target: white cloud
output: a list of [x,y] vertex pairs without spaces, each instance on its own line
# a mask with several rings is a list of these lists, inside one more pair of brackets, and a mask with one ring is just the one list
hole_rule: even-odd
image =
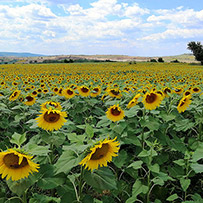
[[169,29],[163,32],[159,33],[152,34],[145,37],[139,38],[139,40],[157,40],[172,39],[183,38],[187,38],[202,37],[203,35],[203,29],[182,29],[179,28],[175,29]]
[[[8,5],[0,5],[0,40],[7,42],[0,45],[9,44],[10,47],[15,47],[15,45],[21,45],[22,48],[29,50],[38,50],[37,46],[43,47],[49,54],[53,51],[65,50],[65,46],[69,50],[82,50],[87,53],[85,46],[90,48],[95,47],[104,52],[111,46],[117,51],[124,52],[123,48],[128,51],[129,46],[132,51],[134,46],[140,48],[147,47],[145,41],[149,41],[160,42],[169,39],[177,39],[184,40],[194,38],[198,38],[202,39],[203,33],[203,10],[197,11],[193,9],[184,9],[184,7],[178,7],[172,10],[162,9],[150,11],[149,9],[141,7],[136,3],[131,4],[118,1],[119,0],[96,0],[87,8],[82,7],[76,0],[67,1],[63,0],[58,1],[56,13],[53,6],[49,6],[51,2],[56,4],[55,0],[21,0],[26,4],[12,4],[15,0]],[[62,15],[57,14],[60,8]]]

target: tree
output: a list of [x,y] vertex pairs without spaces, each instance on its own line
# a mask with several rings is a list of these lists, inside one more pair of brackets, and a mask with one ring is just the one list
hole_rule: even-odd
[[201,42],[196,42],[192,41],[188,43],[188,47],[187,48],[193,52],[193,56],[194,55],[196,60],[201,62],[201,65],[203,65],[203,44],[202,46]]
[[159,57],[161,58],[158,58],[158,62],[164,62],[163,58]]

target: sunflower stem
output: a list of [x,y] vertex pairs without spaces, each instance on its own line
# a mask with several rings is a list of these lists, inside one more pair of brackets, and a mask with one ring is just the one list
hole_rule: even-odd
[[27,199],[26,194],[27,190],[24,192],[23,193],[22,202],[25,203],[27,203]]
[[[144,149],[145,142],[144,141],[144,127],[142,127],[141,141],[142,143],[142,149]],[[145,122],[145,115],[146,111],[145,113],[145,107],[143,110],[143,119]]]
[[84,172],[84,168],[85,167],[81,166],[81,172],[79,182],[79,186],[78,191],[79,189],[78,193],[80,194],[78,194],[79,198],[79,200],[81,200],[83,185],[83,180]]

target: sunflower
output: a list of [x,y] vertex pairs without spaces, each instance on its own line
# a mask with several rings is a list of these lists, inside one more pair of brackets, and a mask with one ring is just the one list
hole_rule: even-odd
[[78,87],[79,94],[84,97],[85,97],[89,96],[90,90],[88,87],[83,85],[83,86]]
[[167,94],[172,92],[170,88],[169,87],[165,87],[163,91],[163,92],[166,98],[167,97],[170,96]]
[[6,180],[10,179],[11,177],[12,181],[15,181],[28,177],[31,172],[31,174],[34,172],[38,172],[39,164],[34,163],[32,160],[32,156],[30,156],[22,152],[22,150],[12,149],[8,149],[8,151],[4,152],[0,152],[0,174],[2,174],[2,178],[6,177]]
[[16,90],[10,95],[9,100],[12,101],[16,100],[19,96],[21,92],[20,90]]
[[74,93],[73,89],[68,87],[69,88],[64,89],[63,92],[63,96],[67,99],[69,99],[75,96],[75,91]]
[[118,104],[116,105],[114,105],[108,108],[108,111],[106,112],[107,116],[108,119],[114,121],[112,122],[118,121],[124,118],[125,114],[124,116],[124,111],[120,108]]
[[117,139],[115,137],[113,140],[107,139],[104,140],[95,145],[91,148],[89,153],[79,164],[84,166],[85,164],[85,170],[87,167],[89,171],[90,170],[98,169],[98,167],[107,166],[107,163],[112,161],[112,157],[118,156],[119,147],[120,143],[118,141],[114,141]]
[[138,93],[138,94],[134,96],[132,100],[128,103],[127,107],[128,109],[133,107],[134,106],[138,103],[138,100],[141,95],[141,94]]
[[201,89],[198,87],[193,87],[192,90],[193,93],[197,93],[201,92]]
[[185,111],[189,106],[191,102],[191,95],[187,95],[189,96],[184,96],[179,102],[178,106],[177,107],[178,112],[180,113]]
[[107,90],[109,95],[112,97],[117,98],[121,98],[122,97],[121,90],[120,90],[117,88],[113,89],[109,89]]
[[183,88],[179,87],[180,88],[175,88],[174,93],[178,94],[178,95],[182,94],[183,90]]
[[62,112],[59,110],[48,108],[50,109],[44,110],[42,111],[42,115],[41,113],[35,120],[38,122],[38,126],[45,130],[53,131],[54,129],[57,130],[61,128],[66,121],[64,117],[68,116],[67,115],[66,112]]
[[36,98],[33,96],[28,95],[28,96],[25,97],[25,101],[24,104],[30,106],[31,106],[36,102]]
[[101,91],[101,88],[99,87],[94,87],[92,90],[92,91],[90,95],[91,97],[95,97],[99,95],[100,95]]
[[54,109],[61,110],[62,108],[59,102],[48,101],[44,103],[41,105],[41,110],[47,110],[51,108]]
[[156,109],[156,106],[157,108],[160,104],[162,100],[162,96],[159,94],[153,91],[149,92],[144,95],[143,101],[142,101],[146,109],[151,110]]

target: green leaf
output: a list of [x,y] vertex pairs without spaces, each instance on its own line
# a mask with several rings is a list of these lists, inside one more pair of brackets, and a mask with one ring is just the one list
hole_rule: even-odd
[[91,138],[94,136],[94,131],[92,127],[93,126],[90,126],[87,122],[86,125],[85,132],[88,137]]
[[201,143],[197,149],[195,151],[192,157],[192,161],[195,162],[203,158],[203,143]]
[[181,186],[184,192],[185,191],[188,189],[188,188],[191,182],[191,181],[192,180],[188,179],[181,178],[180,181]]
[[45,190],[50,189],[56,188],[57,186],[62,185],[65,181],[65,177],[62,177],[61,173],[59,177],[59,175],[57,176],[45,178],[43,178],[39,180],[37,186],[38,184],[38,187]]
[[68,133],[67,136],[71,143],[83,143],[84,139],[85,141],[86,136],[84,135],[78,135],[75,133]]
[[134,203],[135,201],[136,199],[137,201],[137,196],[142,193],[145,194],[147,193],[148,189],[148,188],[145,184],[144,186],[138,178],[133,185],[132,192],[132,197],[131,197],[128,199],[127,199],[126,203]]
[[109,120],[106,116],[101,118],[103,119],[101,120],[97,123],[96,127],[105,127],[110,125],[111,124],[111,120]]
[[185,163],[183,159],[179,159],[179,160],[172,161],[175,163],[180,166],[185,166]]
[[15,132],[12,136],[12,137],[10,141],[10,142],[19,146],[21,146],[26,140],[26,134],[25,133],[23,134],[19,134]]
[[203,173],[203,164],[193,163],[192,162],[191,167],[195,172],[196,173]]
[[159,173],[160,169],[160,167],[156,162],[156,164],[148,166],[148,167],[152,172]]
[[75,153],[72,151],[64,151],[58,160],[55,165],[56,167],[56,172],[57,174],[63,172],[66,174],[68,174],[72,168],[78,165],[81,160],[81,157],[77,157]]
[[173,201],[177,199],[178,197],[178,195],[176,194],[174,194],[170,196],[165,200],[169,201]]
[[120,168],[125,164],[128,157],[128,155],[126,151],[124,150],[122,150],[118,153],[120,154],[116,157],[115,158],[113,161],[114,164],[119,168]]
[[125,110],[125,116],[129,118],[135,117],[137,113],[137,111],[138,111],[140,107],[139,106],[135,106],[129,109],[130,110]]
[[18,181],[12,181],[10,178],[7,182],[6,180],[8,186],[11,191],[19,196],[20,196],[31,186],[35,183],[37,179],[36,176],[30,175],[28,178],[22,179]]
[[30,144],[26,146],[26,150],[31,154],[34,155],[43,156],[47,156],[50,151],[49,148],[49,146],[40,146],[36,144]]
[[33,198],[32,197],[29,201],[29,203],[43,203],[47,202],[48,203],[48,202],[59,203],[61,202],[60,198],[52,197],[44,195],[39,194],[35,194],[34,193]]
[[178,131],[181,131],[185,132],[187,130],[192,128],[195,124],[196,123],[194,123],[188,119],[183,119],[185,120],[179,119],[181,120],[177,120],[175,123],[176,127],[174,128]]
[[132,167],[135,169],[143,168],[142,167],[143,162],[141,161],[136,161],[134,162],[128,166],[129,167],[127,168]]
[[93,172],[88,171],[86,170],[84,174],[84,178],[87,184],[100,191],[107,190],[117,189],[116,181],[115,176],[110,169],[106,167],[103,167],[96,170]]

